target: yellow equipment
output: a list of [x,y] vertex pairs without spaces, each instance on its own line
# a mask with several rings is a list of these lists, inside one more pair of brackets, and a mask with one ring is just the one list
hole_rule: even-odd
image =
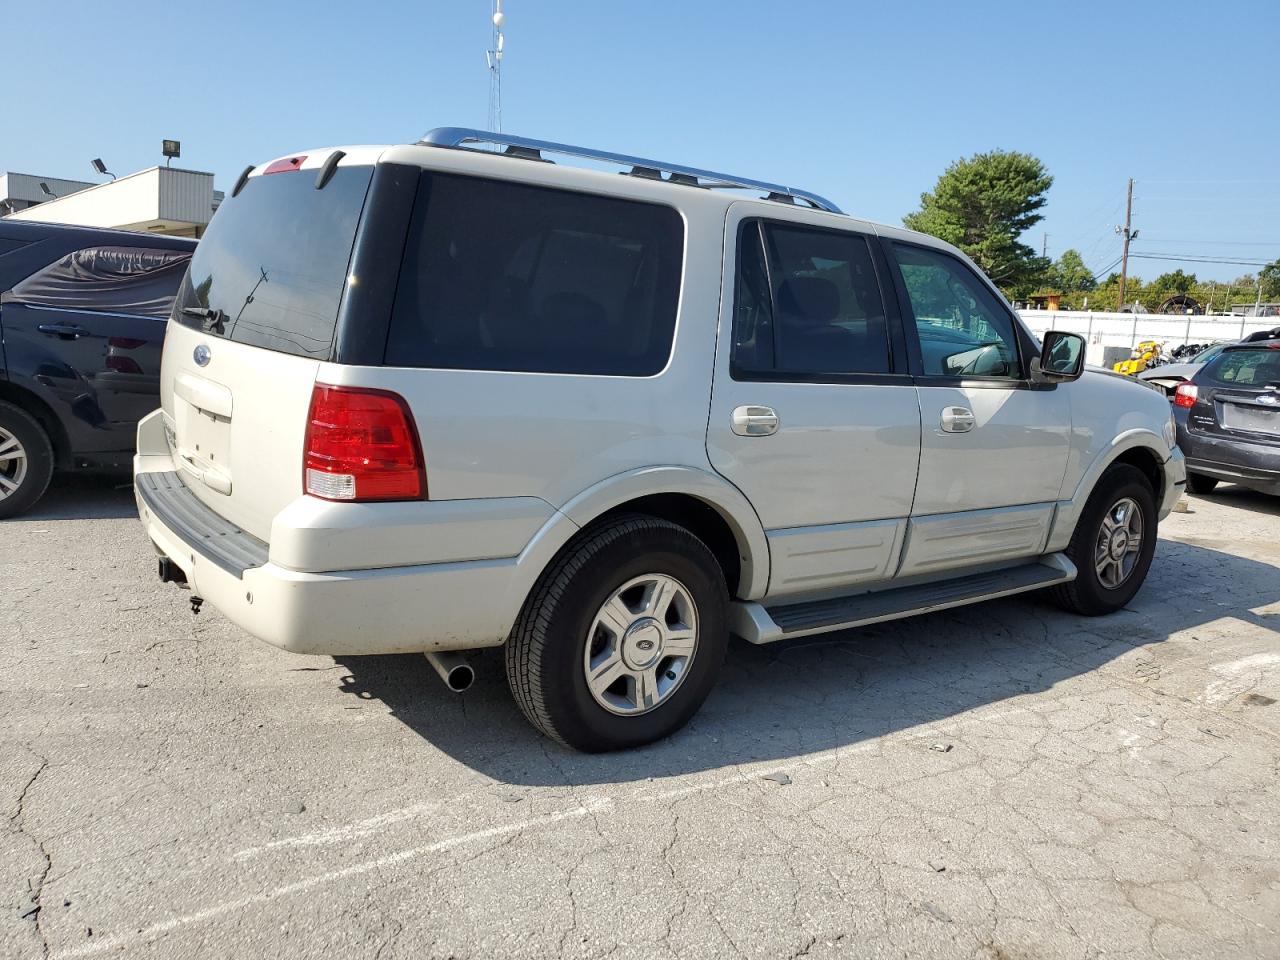
[[1160,343],[1153,341],[1142,341],[1132,351],[1130,359],[1121,361],[1114,364],[1113,370],[1124,375],[1135,376],[1145,370],[1160,357],[1162,348]]

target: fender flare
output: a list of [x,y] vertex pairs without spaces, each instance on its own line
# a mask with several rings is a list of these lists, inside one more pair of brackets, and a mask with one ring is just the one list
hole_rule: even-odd
[[518,565],[528,571],[513,588],[521,595],[507,598],[519,608],[536,580],[561,548],[584,527],[602,515],[632,500],[657,494],[677,494],[692,497],[710,506],[728,525],[738,545],[741,567],[739,594],[742,599],[757,599],[765,594],[769,576],[769,548],[762,524],[746,497],[726,480],[705,470],[690,466],[672,465],[646,467],[611,476],[589,487],[561,506],[531,540],[518,558]]
[[1097,483],[1108,468],[1114,464],[1119,457],[1130,450],[1142,448],[1147,450],[1162,464],[1166,463],[1172,455],[1162,436],[1148,428],[1140,427],[1124,431],[1115,437],[1108,446],[1098,453],[1083,474],[1070,499],[1058,501],[1054,524],[1046,549],[1049,553],[1066,548],[1084,506]]

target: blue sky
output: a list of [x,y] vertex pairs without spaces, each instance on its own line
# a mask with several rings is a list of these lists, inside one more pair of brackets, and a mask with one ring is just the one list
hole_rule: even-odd
[[[869,219],[897,224],[952,159],[992,148],[1025,150],[1042,158],[1056,179],[1043,223],[1026,239],[1056,255],[1074,245],[1096,271],[1118,258],[1125,180],[1137,178],[1134,252],[1251,260],[1280,258],[1280,4],[1274,0],[1079,2],[841,2],[834,0],[609,3],[598,0],[503,0],[508,14],[504,88],[505,130],[530,136],[581,143],[806,187]],[[95,155],[119,174],[158,162],[162,137],[183,140],[182,166],[213,171],[225,189],[246,164],[303,148],[342,143],[409,141],[436,125],[484,126],[489,86],[484,62],[491,0],[368,0],[364,3],[135,2],[115,4],[77,2],[12,5],[6,14],[6,112],[0,169],[91,180]],[[1203,278],[1226,280],[1258,268],[1245,265],[1182,263]],[[1132,270],[1148,279],[1178,263],[1139,259]]]

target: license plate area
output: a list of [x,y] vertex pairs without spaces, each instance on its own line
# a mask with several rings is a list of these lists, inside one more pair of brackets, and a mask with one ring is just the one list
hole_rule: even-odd
[[230,434],[231,419],[202,410],[180,397],[174,397],[177,464],[186,475],[199,481],[220,493],[231,494]]
[[1223,402],[1221,410],[1222,424],[1226,429],[1280,436],[1280,408],[1273,409],[1254,404]]

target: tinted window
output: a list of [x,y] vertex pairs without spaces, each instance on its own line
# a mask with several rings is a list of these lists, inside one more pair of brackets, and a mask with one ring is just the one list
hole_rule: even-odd
[[250,177],[239,195],[224,199],[198,246],[175,307],[175,320],[236,341],[300,356],[328,358],[331,352],[339,304],[345,286],[356,229],[372,174],[371,166],[339,167],[323,190],[315,190],[315,173],[306,170]]
[[1208,365],[1196,379],[1201,382],[1206,380],[1220,385],[1253,388],[1261,388],[1274,384],[1280,384],[1280,347],[1226,350]]
[[885,314],[867,241],[860,235],[749,220],[742,228],[735,294],[733,373],[740,374],[819,376],[826,374],[882,374],[890,372],[888,334]]
[[385,362],[398,366],[635,376],[655,375],[666,365],[673,339],[683,253],[683,223],[678,214],[668,207],[483,179],[425,173],[415,205],[393,313]]
[[1013,319],[981,281],[960,260],[939,251],[895,243],[893,247],[905,284],[919,336],[925,375],[1018,378],[1021,374]]

